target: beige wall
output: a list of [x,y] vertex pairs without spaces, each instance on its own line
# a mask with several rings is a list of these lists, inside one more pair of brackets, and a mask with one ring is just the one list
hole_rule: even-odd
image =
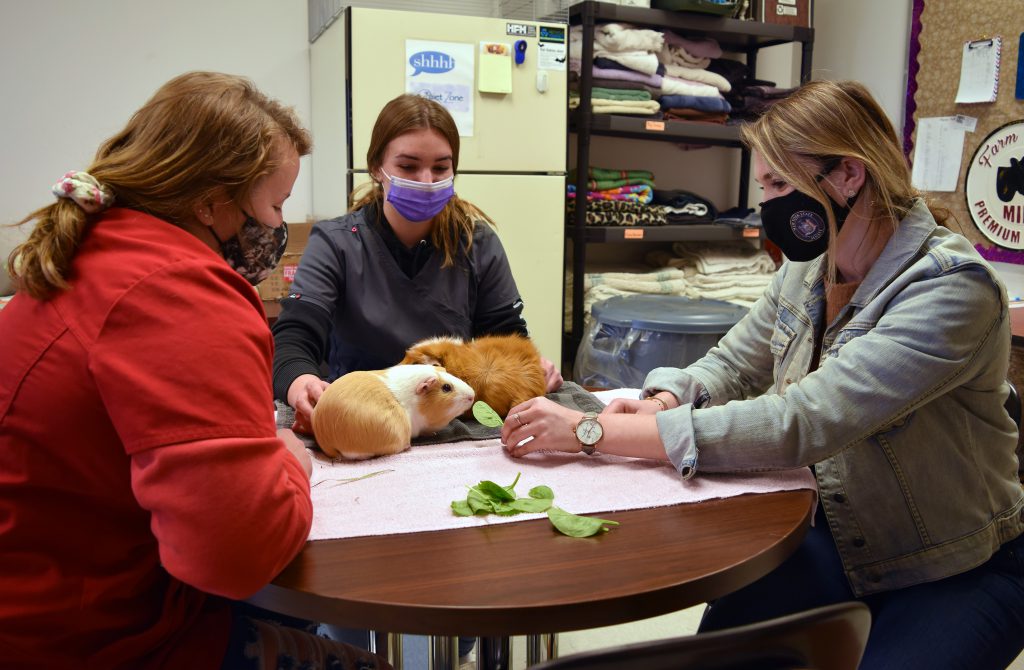
[[[205,69],[250,76],[263,91],[293,106],[305,124],[309,123],[309,70],[306,10],[305,0],[108,0],[86,3],[70,0],[5,0],[0,15],[0,158],[0,224],[14,222],[52,199],[48,188],[68,169],[85,169],[100,143],[119,129],[162,83],[186,70]],[[307,158],[284,212],[288,221],[303,221],[310,210],[311,192]]]

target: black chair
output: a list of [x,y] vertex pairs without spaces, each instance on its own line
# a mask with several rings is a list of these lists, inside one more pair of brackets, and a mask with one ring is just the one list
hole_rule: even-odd
[[1007,378],[1006,382],[1009,388],[1009,393],[1004,405],[1010,417],[1020,430],[1021,425],[1022,407],[1019,395],[1013,383]]
[[[1015,423],[1019,432],[1021,428],[1022,408],[1020,397],[1014,385],[1008,378],[1006,382],[1009,388],[1009,392],[1006,400],[1004,406],[1010,417]],[[1016,452],[1018,460],[1018,472],[1021,482],[1024,483],[1024,441],[1019,435]]]
[[853,601],[823,607],[754,624],[720,631],[616,647],[571,655],[532,666],[530,670],[792,670],[797,668],[811,670],[856,670],[865,649],[871,624],[870,610],[862,603]]

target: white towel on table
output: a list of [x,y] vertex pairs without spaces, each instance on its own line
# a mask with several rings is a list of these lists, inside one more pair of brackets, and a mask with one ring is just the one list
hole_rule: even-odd
[[[485,478],[506,486],[522,473],[514,491],[523,498],[531,488],[544,484],[554,490],[554,505],[576,514],[595,514],[614,520],[614,511],[679,504],[752,493],[817,488],[809,468],[767,473],[736,475],[700,474],[684,482],[671,465],[655,461],[598,454],[592,457],[562,453],[537,453],[517,460],[508,456],[497,440],[418,446],[396,455],[363,461],[332,461],[317,453],[311,480],[314,518],[309,540],[315,540],[474,527],[544,518],[545,514],[521,514],[509,517],[490,516],[456,517],[449,506],[452,500],[465,499],[469,488]],[[380,471],[384,473],[347,483],[337,481]],[[638,397],[638,389],[617,392],[625,397]]]

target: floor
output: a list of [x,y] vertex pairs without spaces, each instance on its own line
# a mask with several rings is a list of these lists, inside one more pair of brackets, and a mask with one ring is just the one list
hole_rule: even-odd
[[[649,640],[666,638],[695,632],[704,606],[700,605],[663,616],[616,626],[560,634],[558,638],[558,656],[565,656],[572,653]],[[405,644],[405,661],[404,670],[427,670],[425,638],[410,637]],[[512,642],[511,670],[526,670],[525,650],[525,639],[516,637]],[[1024,652],[1006,669],[1011,670],[1024,670]],[[475,664],[468,667],[475,668]]]

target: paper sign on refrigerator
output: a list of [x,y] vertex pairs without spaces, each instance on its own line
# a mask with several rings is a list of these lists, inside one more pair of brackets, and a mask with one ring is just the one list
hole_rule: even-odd
[[478,90],[482,92],[507,94],[512,92],[512,44],[497,42],[480,42],[480,53]]
[[473,88],[475,65],[474,44],[413,40],[406,40],[406,92],[427,97],[443,105],[455,120],[460,136],[470,136],[474,135]]

